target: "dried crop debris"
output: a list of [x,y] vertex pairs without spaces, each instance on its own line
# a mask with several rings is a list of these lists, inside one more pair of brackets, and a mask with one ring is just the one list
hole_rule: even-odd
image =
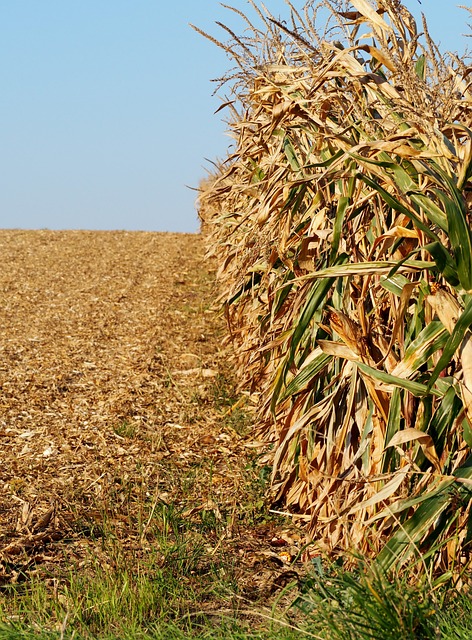
[[[233,409],[221,405],[219,385],[227,362],[220,343],[221,323],[212,309],[213,287],[199,236],[137,232],[31,231],[5,230],[0,232],[1,267],[0,274],[0,585],[16,580],[41,566],[83,565],[95,532],[106,522],[132,548],[146,543],[146,520],[157,502],[177,503],[187,519],[197,518],[202,510],[213,511],[216,518],[224,510],[236,512],[247,481],[243,476],[248,451],[238,432],[223,418]],[[259,529],[237,552],[242,562],[255,563],[252,550],[263,546],[270,555],[272,530],[261,536]],[[191,485],[185,478],[192,469],[196,470]]]

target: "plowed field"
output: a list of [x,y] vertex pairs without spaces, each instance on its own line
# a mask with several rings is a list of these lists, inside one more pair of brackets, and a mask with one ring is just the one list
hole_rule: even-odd
[[[206,539],[209,554],[227,546],[252,575],[246,578],[249,590],[286,571],[287,552],[281,559],[277,546],[290,544],[260,516],[263,506],[260,467],[254,463],[254,444],[244,439],[250,402],[242,395],[236,405],[226,352],[222,349],[223,323],[214,310],[215,291],[200,236],[133,232],[37,231],[0,230],[0,586],[26,579],[31,573],[56,572],[66,566],[83,567],[91,548],[98,554],[97,535],[105,526],[126,546],[135,550],[152,545],[151,522],[159,505],[172,505],[190,521],[209,515],[219,525]],[[275,560],[266,572],[261,557]]]

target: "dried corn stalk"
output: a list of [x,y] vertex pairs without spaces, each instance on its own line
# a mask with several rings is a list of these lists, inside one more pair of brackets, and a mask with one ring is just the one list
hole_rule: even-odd
[[[293,511],[309,515],[308,535],[330,554],[354,549],[378,557],[384,566],[399,565],[416,554],[443,569],[466,557],[472,476],[470,449],[472,442],[472,243],[469,208],[472,168],[472,98],[469,88],[469,69],[460,59],[441,57],[426,31],[421,39],[413,17],[398,0],[336,2],[327,0],[317,8],[310,1],[299,14],[291,4],[291,26],[256,8],[264,28],[256,27],[245,17],[250,32],[223,45],[238,65],[227,79],[234,95],[231,127],[237,148],[201,188],[200,213],[211,251],[216,257],[231,334],[237,345],[242,378],[261,391],[260,429],[267,441],[274,443],[272,487]],[[319,34],[316,20],[327,7],[331,11],[324,35]],[[429,557],[417,552],[436,550]]]

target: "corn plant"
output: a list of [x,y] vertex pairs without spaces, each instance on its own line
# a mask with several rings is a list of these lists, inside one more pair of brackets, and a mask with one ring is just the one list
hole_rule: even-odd
[[261,394],[258,431],[273,447],[272,493],[306,521],[307,534],[320,550],[334,555],[352,549],[378,558],[383,570],[417,559],[421,566],[443,571],[461,567],[468,561],[472,480],[472,241],[469,204],[472,187],[472,100],[465,59],[440,55],[423,19],[422,34],[407,8],[397,0],[307,3],[301,12],[289,2],[290,22],[282,22],[250,0],[257,17],[253,21],[235,9],[246,25],[243,37],[230,32],[229,43],[207,36],[231,55],[236,66],[226,77],[235,149],[201,187],[200,214],[211,252],[216,256],[230,335],[237,346],[241,378]]

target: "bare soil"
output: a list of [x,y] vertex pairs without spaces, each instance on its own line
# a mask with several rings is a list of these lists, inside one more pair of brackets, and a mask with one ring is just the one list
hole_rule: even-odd
[[262,449],[246,435],[253,398],[235,394],[228,351],[223,345],[224,325],[214,308],[215,288],[200,236],[135,232],[39,231],[0,230],[0,586],[46,571],[53,574],[72,564],[79,571],[105,520],[123,544],[135,549],[149,543],[146,530],[156,504],[175,504],[186,518],[198,519],[204,511],[223,525],[208,538],[209,553],[218,549],[234,554],[247,593],[271,591],[292,571],[295,537],[266,516],[259,458]]

